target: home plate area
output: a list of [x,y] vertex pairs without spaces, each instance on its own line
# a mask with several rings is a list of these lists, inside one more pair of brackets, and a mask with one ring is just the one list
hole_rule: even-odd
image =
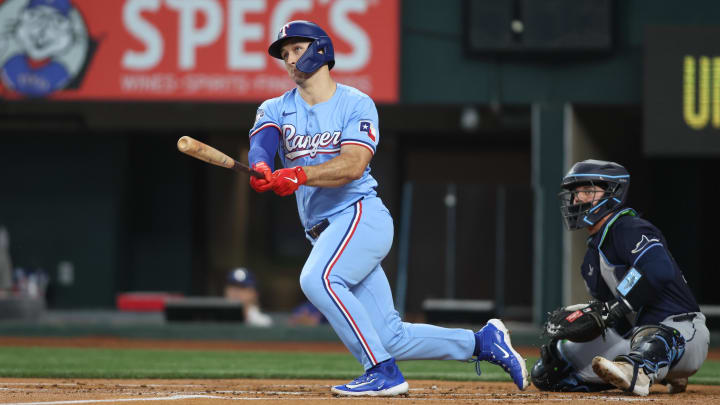
[[446,403],[470,404],[508,402],[527,404],[575,403],[590,404],[600,403],[649,402],[656,404],[697,404],[720,403],[720,387],[691,385],[688,392],[677,395],[668,395],[662,386],[654,387],[650,397],[635,397],[619,391],[592,394],[572,393],[543,393],[532,387],[522,392],[518,391],[512,383],[410,380],[410,395],[390,398],[342,398],[333,396],[329,390],[330,386],[344,381],[316,380],[244,380],[240,379],[224,380],[156,380],[152,379],[134,380],[56,379],[0,379],[0,404],[27,405],[130,403],[136,404],[161,402],[170,405],[190,404],[195,405],[217,405],[242,401],[260,401],[264,404],[313,403],[359,401],[363,403],[402,404],[419,403],[423,404]]

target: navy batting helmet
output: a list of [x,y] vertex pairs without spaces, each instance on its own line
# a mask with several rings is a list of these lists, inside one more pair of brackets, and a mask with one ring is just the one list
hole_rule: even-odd
[[[590,159],[576,163],[564,177],[561,184],[562,191],[558,194],[561,202],[561,212],[566,227],[570,230],[585,228],[593,225],[610,213],[619,210],[626,202],[630,181],[630,175],[622,165],[612,162]],[[584,202],[578,202],[576,189],[581,186],[600,186],[604,191],[602,197]]]
[[333,46],[330,38],[324,30],[319,26],[312,22],[299,20],[289,22],[283,26],[279,33],[277,39],[270,46],[268,50],[269,54],[274,57],[282,60],[281,49],[284,44],[285,40],[292,38],[299,38],[311,40],[312,42],[308,47],[305,53],[300,57],[296,63],[296,68],[302,72],[307,73],[312,73],[326,63],[331,70],[335,63]]

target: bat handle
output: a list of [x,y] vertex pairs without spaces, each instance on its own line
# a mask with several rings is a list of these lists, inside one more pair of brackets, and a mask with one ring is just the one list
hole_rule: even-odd
[[259,179],[263,179],[266,177],[261,173],[259,172],[252,169],[251,169],[249,173],[250,175]]
[[261,173],[244,164],[239,162],[236,160],[234,160],[232,169],[236,171],[243,171],[248,173],[252,176],[260,179],[264,179],[265,176]]

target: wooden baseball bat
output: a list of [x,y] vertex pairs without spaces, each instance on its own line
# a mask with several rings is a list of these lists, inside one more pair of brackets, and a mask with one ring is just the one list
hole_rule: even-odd
[[211,164],[223,167],[240,172],[245,172],[257,178],[264,178],[263,174],[254,170],[245,164],[241,163],[216,149],[193,138],[188,136],[183,136],[178,140],[177,145],[178,150],[183,153]]

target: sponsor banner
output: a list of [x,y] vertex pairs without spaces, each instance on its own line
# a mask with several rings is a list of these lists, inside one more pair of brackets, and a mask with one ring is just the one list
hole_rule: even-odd
[[654,26],[647,29],[645,34],[644,133],[644,149],[646,154],[651,155],[680,156],[709,155],[717,156],[720,152],[720,26]]
[[277,96],[294,86],[280,61],[269,56],[267,49],[285,23],[291,20],[308,20],[318,23],[331,37],[334,45],[336,64],[331,72],[336,81],[356,87],[370,95],[377,102],[394,102],[398,100],[398,24],[399,0],[0,0],[0,97],[8,99],[45,98],[60,100],[151,100],[258,101]]

